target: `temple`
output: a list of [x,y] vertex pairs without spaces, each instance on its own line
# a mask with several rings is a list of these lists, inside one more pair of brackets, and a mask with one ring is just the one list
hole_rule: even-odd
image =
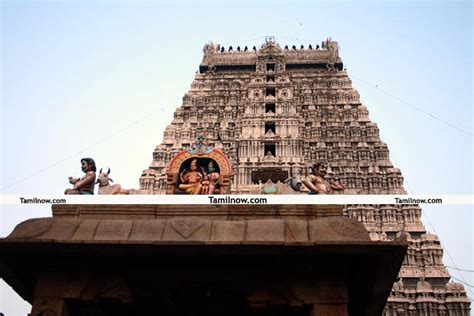
[[[0,276],[23,298],[32,304],[31,316],[235,315],[250,316],[284,315],[289,316],[435,316],[468,316],[470,311],[470,302],[462,285],[453,282],[442,260],[443,250],[437,237],[426,232],[421,220],[421,208],[415,205],[93,205],[53,205],[53,217],[32,219],[19,224],[9,236],[0,240]],[[388,148],[380,139],[377,125],[371,121],[343,66],[337,43],[329,39],[313,47],[280,47],[272,37],[260,47],[226,48],[211,43],[204,46],[204,57],[196,77],[164,134],[164,141],[155,148],[151,164],[140,177],[140,194],[214,194],[277,193],[271,190],[262,190],[262,183],[278,183],[290,178],[306,178],[310,173],[310,165],[323,159],[326,180],[340,183],[345,189],[335,193],[358,194],[405,194],[401,172],[390,162]]]
[[358,315],[377,316],[381,314],[406,252],[407,244],[405,235],[393,241],[372,241],[361,222],[342,216],[342,206],[302,205],[84,205],[53,205],[53,217],[28,220],[18,225],[8,237],[0,240],[0,276],[26,300],[32,304],[31,316],[127,316],[160,315],[168,316],[195,315],[218,316],[222,315],[251,316],[283,315],[294,316],[354,316]]
[[[228,155],[234,174],[231,193],[262,193],[259,183],[283,181],[290,176],[306,177],[309,173],[309,166],[317,160],[326,160],[328,164],[328,179],[338,181],[346,186],[345,194],[404,194],[402,172],[390,162],[388,146],[380,139],[378,125],[370,120],[367,108],[361,104],[358,92],[353,87],[339,55],[338,43],[329,39],[313,47],[282,47],[270,36],[260,48],[224,47],[210,43],[203,47],[204,56],[190,90],[184,95],[182,105],[176,109],[172,123],[165,129],[163,142],[154,149],[152,162],[140,178],[141,194],[165,194],[167,186],[166,167],[175,155],[191,146],[198,135],[205,135],[210,145],[220,149]],[[427,233],[421,221],[421,208],[416,205],[366,205],[344,207],[344,214],[363,223],[373,240],[392,240],[401,235],[408,236],[409,248],[397,281],[385,308],[385,315],[469,315],[470,302],[462,285],[450,281],[450,275],[442,261],[443,251],[437,236]]]

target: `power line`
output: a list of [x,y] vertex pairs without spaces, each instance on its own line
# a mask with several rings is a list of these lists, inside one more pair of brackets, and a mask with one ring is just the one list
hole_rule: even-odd
[[465,285],[470,288],[474,288],[474,285],[472,285],[453,276],[451,276],[451,278]]
[[18,180],[10,184],[0,188],[0,192],[4,190],[20,183],[35,176],[60,164],[65,161],[70,159],[87,150],[110,139],[127,130],[133,126],[150,117],[156,112],[145,115],[139,119],[116,131],[100,139],[94,143],[64,158],[57,161],[52,164]]
[[447,121],[436,116],[431,113],[426,111],[421,108],[414,105],[384,90],[379,88],[378,85],[372,84],[352,74],[351,73],[351,77],[356,79],[369,86],[377,90],[378,90],[386,95],[391,97],[406,105],[430,117],[431,118],[441,122],[448,126],[457,130],[472,137],[473,135],[472,133],[461,128]]
[[474,273],[474,270],[465,269],[457,268],[449,266],[446,265],[446,267],[454,270],[468,272]]
[[[453,264],[455,268],[458,272],[462,280],[460,280],[452,276],[450,276],[454,279],[458,280],[464,284],[468,285],[469,292],[472,294],[474,294],[474,293],[471,289],[472,285],[471,287],[469,284],[464,278],[463,274],[461,273],[461,269],[458,268],[454,260],[451,256],[449,252],[447,247],[443,245],[443,247],[446,253]],[[429,212],[425,211],[424,214],[426,219],[428,223],[431,227],[434,233],[437,234],[435,229],[433,225],[429,219],[427,213]]]

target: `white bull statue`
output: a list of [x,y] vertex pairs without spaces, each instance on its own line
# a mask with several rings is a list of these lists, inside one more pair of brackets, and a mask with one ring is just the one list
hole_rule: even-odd
[[114,181],[109,177],[110,171],[111,171],[109,167],[107,172],[102,172],[102,168],[101,168],[97,179],[96,184],[99,184],[98,194],[105,195],[125,194],[124,195],[130,194],[130,190],[126,189],[122,189],[121,185],[117,183],[112,185],[109,183]]

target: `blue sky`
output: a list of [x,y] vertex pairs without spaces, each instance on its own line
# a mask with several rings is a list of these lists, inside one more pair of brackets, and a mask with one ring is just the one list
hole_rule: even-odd
[[[218,2],[54,1],[2,1],[1,6],[1,180],[2,194],[60,194],[68,186],[67,176],[80,176],[79,158],[89,156],[94,157],[99,166],[110,167],[114,179],[127,188],[138,188],[139,174],[150,164],[154,147],[161,142],[163,131],[190,85],[201,60],[203,45],[210,41],[228,46],[261,45],[265,36],[272,35],[282,45],[318,44],[329,36],[339,42],[341,58],[372,119],[379,125],[381,139],[388,144],[391,161],[403,171],[407,192],[421,194],[473,194],[472,144],[473,140],[472,57],[472,4],[468,1],[361,1],[302,1]],[[425,227],[432,231],[431,223],[459,267],[473,267],[472,206],[447,206],[423,207]],[[50,215],[49,208],[3,206],[0,215],[0,236],[5,236],[23,219]],[[9,315],[24,315],[29,307],[3,286],[0,291],[0,310]],[[474,278],[465,272],[464,278],[473,284]],[[446,120],[452,127],[438,119]]]

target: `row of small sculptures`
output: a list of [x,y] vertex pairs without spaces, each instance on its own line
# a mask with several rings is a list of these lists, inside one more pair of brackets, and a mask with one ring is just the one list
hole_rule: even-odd
[[69,177],[69,183],[73,185],[73,188],[67,189],[65,190],[64,194],[71,195],[94,195],[94,190],[95,184],[99,184],[98,194],[108,195],[121,194],[130,194],[130,190],[122,189],[120,184],[109,184],[114,181],[109,177],[110,171],[109,167],[107,172],[102,172],[102,169],[100,169],[99,174],[96,181],[96,166],[95,161],[91,158],[83,158],[80,160],[81,164],[81,170],[86,174],[81,178],[77,178]]
[[[130,194],[130,190],[122,189],[120,184],[109,184],[114,181],[109,177],[110,171],[104,172],[100,169],[98,177],[96,181],[96,166],[93,158],[81,158],[81,168],[85,175],[81,178],[77,178],[69,177],[69,182],[73,185],[73,189],[66,189],[64,194],[77,194],[90,195],[94,194],[94,188],[95,184],[99,184],[98,194]],[[212,161],[208,165],[206,170],[203,168],[199,169],[196,159],[192,159],[189,168],[182,171],[180,175],[180,183],[177,188],[184,194],[211,194],[218,193],[218,183],[220,176]],[[344,185],[331,182],[324,179],[327,173],[327,163],[324,161],[318,161],[312,167],[312,173],[306,179],[302,180],[296,177],[288,179],[287,184],[294,192],[301,192],[301,185],[304,184],[309,191],[309,194],[332,194],[336,191],[342,191],[346,189]],[[276,193],[272,188],[270,180],[264,188],[263,193],[268,194]]]

